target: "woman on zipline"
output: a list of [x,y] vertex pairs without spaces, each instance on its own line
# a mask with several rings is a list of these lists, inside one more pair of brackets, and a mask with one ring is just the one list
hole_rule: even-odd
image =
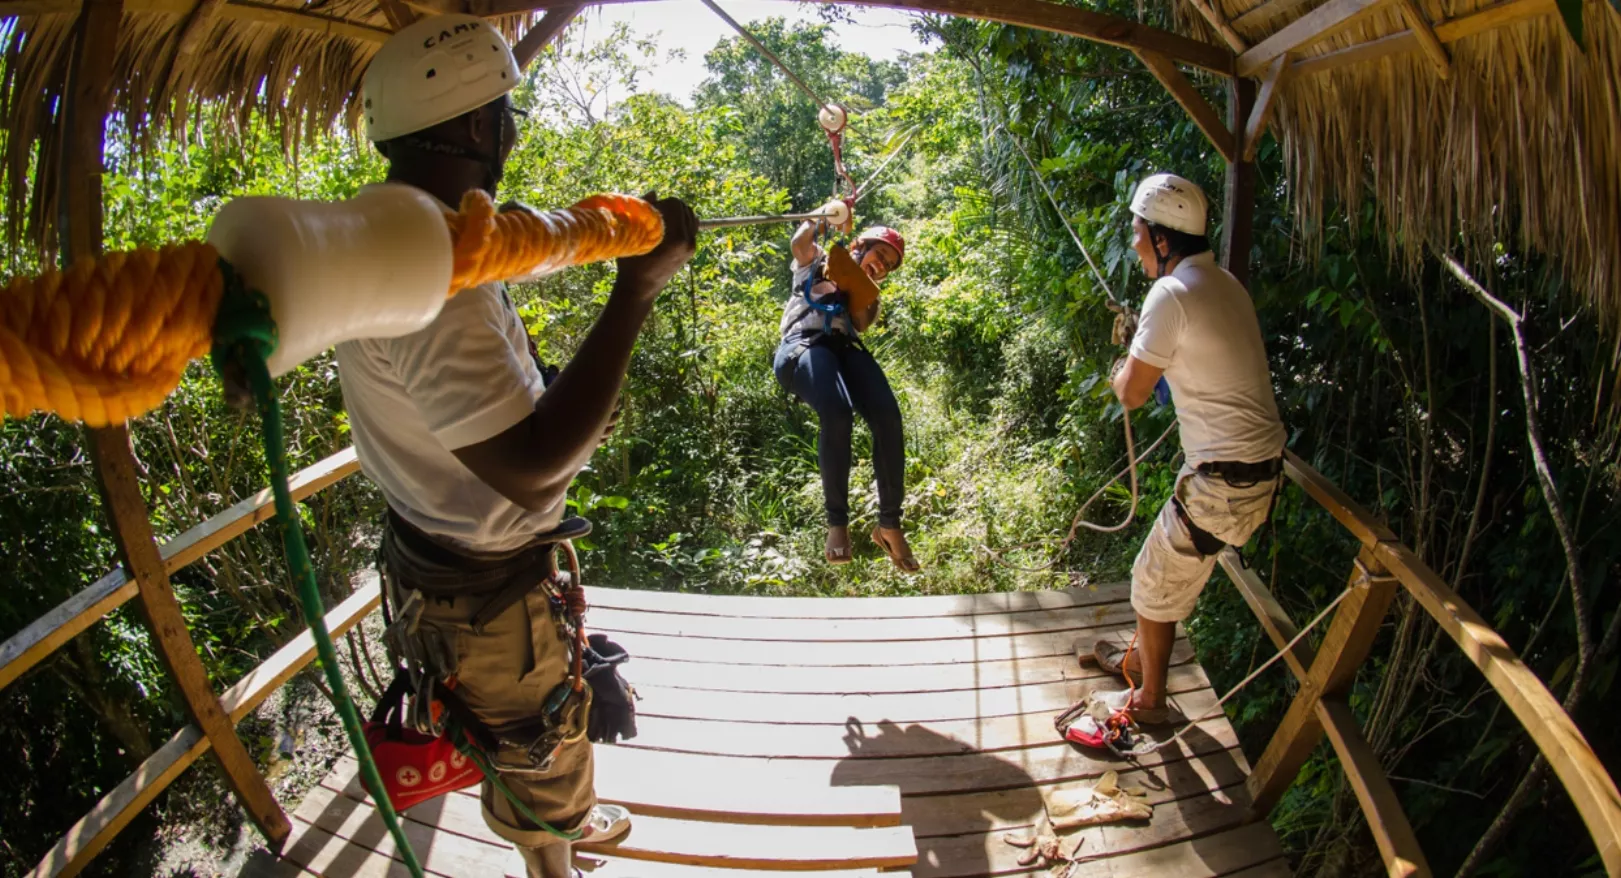
[[[797,229],[791,241],[793,281],[780,325],[782,340],[774,358],[774,372],[780,384],[812,407],[819,417],[818,455],[828,527],[825,556],[830,564],[845,564],[852,560],[849,530],[848,485],[851,462],[852,413],[859,413],[872,432],[879,510],[873,540],[904,573],[921,569],[901,529],[905,461],[901,413],[885,374],[858,338],[876,319],[880,310],[877,300],[855,314],[847,307],[849,293],[824,277],[828,254],[815,242],[821,223],[807,221]],[[857,236],[850,254],[874,284],[881,281],[902,263],[905,242],[896,230],[876,225]]]

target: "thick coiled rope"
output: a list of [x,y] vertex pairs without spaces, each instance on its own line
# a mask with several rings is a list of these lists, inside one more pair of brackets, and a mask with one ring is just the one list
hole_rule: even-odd
[[497,211],[489,196],[475,189],[464,197],[459,211],[445,214],[452,238],[455,257],[451,293],[495,280],[553,272],[569,266],[646,253],[663,239],[663,218],[650,203],[634,197],[611,194],[595,195],[565,209],[543,212],[524,210]]
[[[0,294],[0,408],[11,418],[42,410],[95,427],[115,424],[155,409],[178,384],[189,361],[210,351],[225,277],[218,252],[205,242],[187,242],[81,260],[64,272],[50,270],[35,278],[14,278]],[[455,251],[451,293],[497,280],[542,274],[570,266],[650,252],[663,237],[663,218],[651,204],[629,196],[599,194],[560,211],[498,211],[484,192],[469,193],[460,212],[445,212]]]

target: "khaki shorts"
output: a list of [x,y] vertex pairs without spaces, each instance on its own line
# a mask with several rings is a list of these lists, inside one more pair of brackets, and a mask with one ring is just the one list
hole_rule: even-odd
[[[469,707],[493,732],[524,724],[540,714],[549,692],[566,678],[571,666],[570,647],[555,623],[544,589],[535,589],[476,633],[467,621],[478,602],[462,598],[446,601],[429,597],[422,613],[421,626],[436,628],[454,648],[459,663],[457,692]],[[564,831],[579,828],[596,804],[592,745],[583,736],[563,746],[547,771],[523,770],[500,771],[500,777],[537,817]],[[519,846],[533,848],[562,842],[517,814],[510,801],[487,780],[482,785],[483,816],[493,832]],[[526,763],[523,748],[505,748],[492,755],[498,766]]]
[[[1216,562],[1215,556],[1201,556],[1173,503],[1167,500],[1133,565],[1131,603],[1136,613],[1153,622],[1177,623],[1190,615]],[[1231,487],[1221,478],[1185,471],[1179,477],[1175,493],[1197,525],[1230,546],[1243,546],[1267,518],[1277,480],[1268,480],[1246,488]]]

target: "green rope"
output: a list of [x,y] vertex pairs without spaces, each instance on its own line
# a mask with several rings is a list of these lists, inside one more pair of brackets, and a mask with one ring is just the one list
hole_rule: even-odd
[[212,359],[215,369],[223,374],[231,366],[241,368],[256,398],[263,425],[264,443],[277,517],[292,578],[296,582],[303,614],[317,646],[318,661],[326,676],[332,698],[360,766],[361,777],[413,878],[424,878],[424,870],[403,831],[364,736],[361,722],[340,670],[334,646],[324,620],[324,611],[313,569],[288,486],[289,474],[285,451],[284,428],[275,387],[266,362],[278,343],[277,330],[264,295],[248,289],[230,266],[220,260],[226,286],[215,326]]
[[585,821],[580,828],[572,831],[560,830],[538,817],[501,778],[498,771],[489,760],[488,755],[459,724],[452,720],[448,733],[451,740],[458,751],[472,760],[492,786],[503,795],[522,817],[545,832],[557,838],[571,842],[580,839],[585,833],[589,820]]

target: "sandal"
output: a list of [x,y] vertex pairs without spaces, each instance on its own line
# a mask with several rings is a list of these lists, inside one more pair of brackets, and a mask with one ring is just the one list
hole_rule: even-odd
[[[1077,639],[1074,648],[1077,659],[1084,661],[1085,657],[1091,657],[1104,671],[1117,676],[1125,676],[1121,663],[1126,659],[1127,649],[1108,639],[1099,639],[1088,648],[1086,641]],[[1140,681],[1143,673],[1140,651],[1132,650],[1124,670],[1129,672],[1134,679]]]
[[852,549],[847,527],[829,527],[824,553],[825,559],[829,564],[838,565],[848,564],[853,560]]
[[628,832],[631,826],[631,815],[627,808],[610,804],[598,804],[592,809],[587,818],[579,843],[602,844],[613,842]]
[[898,569],[905,573],[916,573],[920,571],[921,566],[904,540],[904,535],[900,535],[902,549],[896,549],[883,535],[884,528],[878,527],[872,533],[872,539],[875,544],[882,549]]

